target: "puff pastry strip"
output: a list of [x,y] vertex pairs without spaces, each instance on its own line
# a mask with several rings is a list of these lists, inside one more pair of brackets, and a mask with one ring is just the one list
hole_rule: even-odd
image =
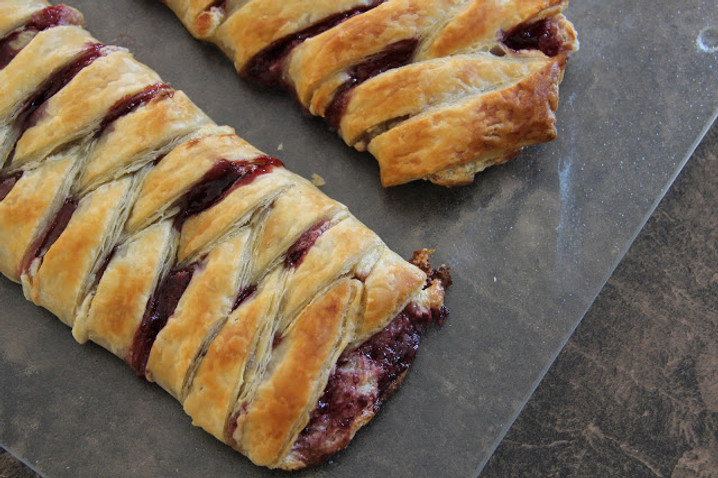
[[[418,267],[401,259],[341,205],[235,135],[231,128],[216,125],[180,91],[174,90],[124,49],[102,45],[82,28],[79,13],[61,5],[53,7],[38,1],[0,0],[0,12],[9,12],[5,37],[37,28],[23,44],[16,43],[7,65],[1,69],[0,121],[6,138],[0,172],[0,272],[21,283],[26,297],[51,311],[70,327],[78,342],[94,341],[126,361],[138,375],[155,382],[179,400],[194,422],[261,465],[292,469],[320,463],[344,446],[400,383],[416,351],[421,334],[432,320],[445,316],[443,302],[447,276],[417,260]],[[59,14],[70,12],[74,23],[44,21]]]
[[215,43],[227,54],[241,75],[268,87],[289,89],[307,110],[326,119],[348,145],[371,152],[379,162],[382,185],[391,186],[422,178],[448,187],[470,183],[478,171],[514,158],[523,147],[555,139],[558,90],[569,54],[579,47],[574,28],[562,13],[568,4],[568,0],[348,0],[312,2],[297,0],[247,0],[243,1],[161,0],[171,8],[195,37]]

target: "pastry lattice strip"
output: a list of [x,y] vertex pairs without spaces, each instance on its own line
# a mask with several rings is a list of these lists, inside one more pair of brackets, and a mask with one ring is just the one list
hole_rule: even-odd
[[[393,254],[380,239],[338,203],[238,137],[227,127],[217,126],[181,92],[173,89],[123,49],[103,45],[83,30],[81,15],[68,7],[30,1],[0,0],[0,12],[8,12],[0,29],[0,50],[9,61],[0,70],[0,122],[4,134],[0,176],[0,271],[21,284],[27,297],[60,317],[80,343],[91,339],[126,361],[137,374],[157,383],[180,401],[195,423],[248,456],[253,462],[271,467],[296,468],[320,462],[345,445],[401,380],[415,352],[421,332],[443,307],[443,283]],[[394,360],[386,363],[386,346],[397,352]],[[342,402],[330,398],[343,389]],[[320,397],[329,407],[317,408]]]
[[389,186],[423,178],[447,186],[470,183],[476,172],[514,158],[522,147],[554,139],[558,90],[569,54],[579,47],[573,27],[561,12],[569,5],[567,0],[345,0],[330,2],[309,2],[298,0],[164,0],[195,37],[215,43],[232,59],[239,74],[266,86],[291,90],[307,111],[325,118],[350,146],[373,153],[380,165],[382,185]]

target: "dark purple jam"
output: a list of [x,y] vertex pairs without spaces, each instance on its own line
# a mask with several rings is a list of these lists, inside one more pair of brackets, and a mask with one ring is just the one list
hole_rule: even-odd
[[28,29],[33,29],[39,31],[45,30],[56,26],[65,25],[83,25],[83,18],[81,14],[63,4],[59,4],[54,6],[50,6],[45,8],[39,12],[35,13],[25,27]]
[[503,35],[503,42],[506,46],[515,51],[524,50],[539,50],[547,56],[552,57],[559,54],[563,43],[558,35],[558,29],[556,23],[550,17],[537,22],[521,24]]
[[84,68],[103,55],[103,51],[104,45],[96,43],[94,44],[88,44],[86,48],[81,54],[68,64],[57,71],[42,84],[31,98],[25,102],[17,117],[16,124],[21,134],[29,128],[35,125],[42,113],[41,107],[45,102],[59,91],[65,86]]
[[250,161],[231,161],[224,159],[218,160],[212,168],[202,177],[200,181],[191,188],[180,201],[180,212],[175,220],[174,226],[177,230],[181,230],[182,226],[187,219],[208,209],[218,203],[232,191],[239,187],[250,183],[258,176],[269,173],[276,167],[284,167],[280,160],[267,156],[262,156]]
[[157,83],[148,86],[140,92],[129,95],[117,101],[110,109],[102,121],[99,129],[97,133],[99,135],[109,126],[115,121],[121,117],[128,114],[149,102],[153,99],[159,97],[169,97],[173,95],[173,90],[167,85],[163,83]]
[[41,258],[45,255],[60,236],[64,232],[79,204],[79,200],[72,198],[67,198],[53,219],[43,232],[33,243],[27,251],[23,260],[22,269],[27,271],[35,258]]
[[6,177],[0,178],[0,201],[4,200],[7,197],[24,173],[21,171]]
[[371,56],[361,63],[348,70],[349,79],[337,88],[333,98],[325,112],[325,117],[328,123],[337,130],[350,99],[351,90],[371,78],[389,70],[401,67],[410,63],[414,56],[419,42],[415,39],[407,39],[389,45],[382,51]]
[[337,451],[347,446],[352,437],[352,424],[363,417],[374,414],[394,391],[417,353],[421,336],[432,321],[432,312],[410,303],[388,326],[373,336],[355,350],[342,354],[315,409],[311,414],[309,423],[301,433],[292,448],[292,453],[309,465],[317,465],[323,463]]
[[112,259],[115,255],[118,247],[116,244],[109,253],[104,258],[95,276],[95,281],[93,285],[93,289],[96,289],[100,282],[110,263]]
[[283,77],[283,73],[286,60],[292,50],[306,40],[331,29],[352,17],[375,8],[386,0],[375,0],[367,5],[354,8],[331,16],[316,24],[301,31],[275,41],[248,61],[240,73],[244,77],[256,82],[265,88],[284,89],[290,89]]
[[233,304],[232,311],[236,310],[236,309],[256,292],[258,286],[254,285],[250,285],[241,289],[238,294]]
[[299,238],[289,249],[285,258],[284,265],[287,269],[298,267],[301,263],[311,247],[314,245],[317,240],[331,225],[329,221],[323,220],[314,225],[302,234]]
[[174,312],[182,296],[188,287],[194,273],[202,266],[199,262],[177,269],[173,269],[163,278],[155,289],[146,306],[142,321],[134,336],[132,345],[126,360],[138,376],[144,377],[147,363],[152,346],[158,335]]
[[54,6],[50,6],[34,14],[28,22],[23,26],[11,32],[0,39],[0,69],[5,68],[20,51],[28,42],[17,44],[21,35],[30,33],[33,34],[54,27],[62,25],[83,25],[83,18],[78,12],[62,4]]

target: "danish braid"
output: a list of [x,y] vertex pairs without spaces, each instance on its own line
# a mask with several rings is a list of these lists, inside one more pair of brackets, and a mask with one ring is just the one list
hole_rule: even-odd
[[178,16],[193,36],[216,44],[230,57],[240,75],[266,86],[290,90],[306,110],[327,120],[349,146],[372,153],[379,163],[383,186],[391,186],[422,178],[447,187],[470,183],[478,171],[514,158],[523,147],[554,139],[559,86],[570,53],[579,47],[573,25],[560,13],[568,6],[568,0],[352,0],[307,2],[298,0],[163,0]]
[[83,29],[80,13],[68,7],[37,1],[0,0],[0,51],[8,63],[0,68],[0,167],[0,272],[22,285],[26,297],[51,311],[70,327],[78,342],[94,341],[127,362],[139,376],[155,382],[181,402],[192,421],[261,465],[291,469],[319,463],[344,446],[400,383],[416,351],[421,334],[432,320],[443,317],[444,273],[406,263],[336,201],[235,135],[230,127],[216,125],[180,91],[173,89],[124,49],[103,45]]

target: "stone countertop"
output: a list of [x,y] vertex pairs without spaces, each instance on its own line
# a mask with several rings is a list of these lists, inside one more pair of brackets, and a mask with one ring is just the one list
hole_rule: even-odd
[[481,478],[512,476],[629,477],[718,477],[718,212],[718,126],[716,122],[648,222],[486,466]]
[[[574,334],[484,469],[482,478],[513,476],[564,476],[699,477],[718,476],[718,213],[718,122],[712,128],[631,247]],[[0,448],[0,478],[37,476]]]

